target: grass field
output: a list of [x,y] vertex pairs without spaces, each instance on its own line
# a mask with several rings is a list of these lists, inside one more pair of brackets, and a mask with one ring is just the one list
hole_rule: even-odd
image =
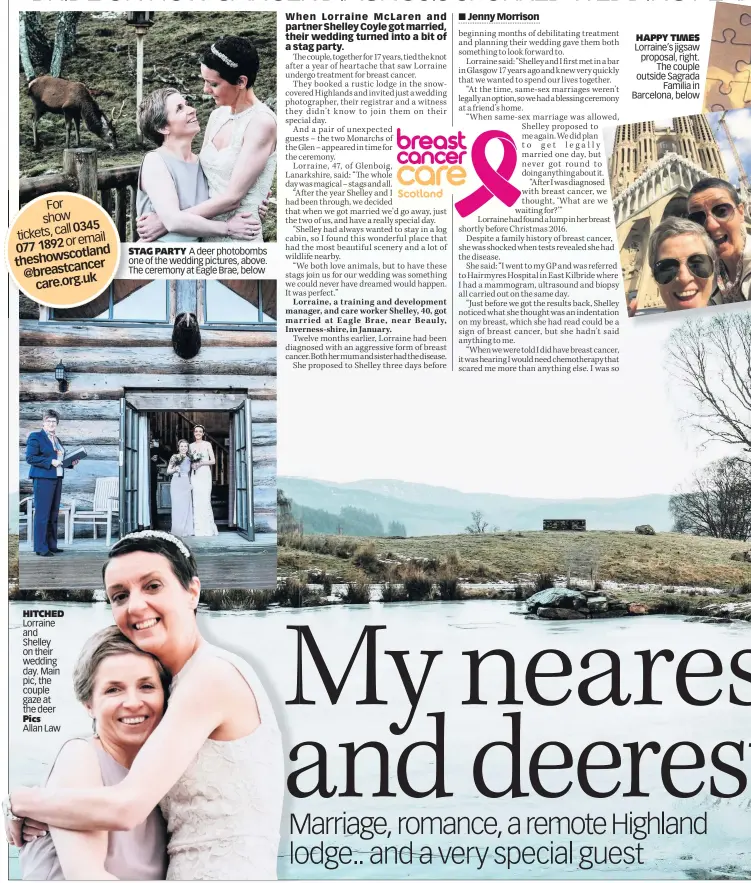
[[[556,576],[581,575],[595,565],[598,580],[638,585],[691,586],[735,590],[751,581],[751,564],[729,560],[731,555],[749,546],[744,542],[668,533],[646,536],[625,532],[541,532],[471,535],[467,534],[396,539],[375,538],[371,541],[357,538],[308,536],[303,539],[301,548],[294,548],[297,537],[280,537],[278,566],[280,576],[311,569],[326,571],[338,582],[371,576],[374,581],[387,570],[389,563],[417,559],[438,562],[451,558],[453,568],[459,578],[472,581],[527,580],[541,572]],[[357,565],[358,549],[372,543],[375,562],[364,561],[366,566]]]
[[[260,54],[260,70],[254,89],[258,97],[276,111],[276,14],[272,12],[158,12],[144,42],[144,95],[163,86],[175,86],[195,104],[203,131],[215,103],[203,95],[200,74],[200,57],[203,49],[219,36],[231,35],[251,38]],[[83,14],[78,24],[76,48],[73,55],[63,61],[63,78],[85,82],[103,110],[109,114],[126,102],[117,126],[118,150],[112,151],[81,125],[81,146],[102,148],[99,155],[99,167],[123,166],[140,162],[145,151],[155,145],[140,146],[136,139],[136,40],[134,28],[127,24],[123,15],[109,12]],[[19,161],[21,176],[33,176],[62,169],[62,152],[65,146],[65,128],[62,116],[48,114],[39,122],[40,150],[33,149],[31,120],[33,115],[24,74],[19,72]],[[273,205],[264,228],[265,239],[276,240],[275,212]],[[55,13],[41,13],[48,36],[55,36]],[[194,142],[195,152],[201,148],[200,134]]]

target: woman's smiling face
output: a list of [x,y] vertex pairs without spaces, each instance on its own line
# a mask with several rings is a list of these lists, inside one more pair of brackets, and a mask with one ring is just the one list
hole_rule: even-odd
[[204,431],[202,427],[196,426],[194,429],[194,437],[196,441],[201,441],[204,435]]
[[246,91],[245,88],[246,77],[241,77],[239,83],[235,84],[230,83],[226,80],[216,71],[201,63],[201,76],[203,80],[203,93],[207,95],[211,95],[218,106],[234,106],[237,101],[240,94]]
[[188,453],[189,447],[188,443],[185,441],[179,443],[178,449],[178,453],[184,455]]
[[92,693],[87,708],[96,722],[96,732],[104,744],[126,750],[140,747],[159,723],[164,711],[165,697],[161,681],[153,658],[144,653],[124,652],[105,657],[99,664],[95,673]]
[[[724,187],[711,187],[690,196],[688,203],[688,212],[690,219],[692,214],[702,213],[703,217],[702,224],[715,245],[718,257],[724,261],[740,259],[744,245],[744,224],[743,207],[735,205],[729,192]],[[713,210],[722,216],[717,217]]]
[[177,578],[168,559],[155,552],[136,551],[113,558],[107,565],[104,575],[105,589],[111,604],[116,625],[137,647],[160,658],[195,632],[195,611],[200,593],[200,581],[194,577],[186,590]]
[[171,93],[165,101],[165,108],[167,119],[167,129],[162,133],[166,136],[181,137],[188,136],[192,137],[200,131],[200,124],[198,120],[196,111],[180,93]]
[[[669,237],[660,246],[657,256],[656,267],[662,260],[672,260],[678,263],[676,274],[673,279],[663,284],[658,284],[658,289],[668,311],[681,310],[707,306],[712,293],[714,280],[711,261],[708,257],[706,248],[700,236],[689,233]],[[689,259],[697,255],[704,255],[709,262],[709,275],[706,279],[690,270]]]

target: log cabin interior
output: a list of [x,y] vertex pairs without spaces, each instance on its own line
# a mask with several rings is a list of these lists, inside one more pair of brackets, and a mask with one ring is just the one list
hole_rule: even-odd
[[212,504],[220,538],[231,531],[249,540],[276,531],[276,283],[272,280],[116,280],[106,292],[80,308],[54,311],[22,298],[20,328],[20,476],[22,497],[31,491],[24,446],[28,434],[39,427],[44,409],[53,408],[60,414],[59,436],[68,450],[82,444],[88,456],[63,478],[63,505],[75,503],[78,510],[92,507],[97,477],[118,477],[120,530],[124,533],[146,527],[170,529],[169,481],[163,470],[180,437],[193,441],[193,426],[203,424],[214,451]]

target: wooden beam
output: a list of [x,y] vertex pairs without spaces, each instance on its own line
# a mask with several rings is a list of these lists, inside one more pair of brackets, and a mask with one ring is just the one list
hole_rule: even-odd
[[276,462],[274,459],[273,461],[259,461],[256,466],[254,462],[253,473],[253,487],[268,486],[266,487],[276,486],[277,473]]
[[[112,326],[94,322],[82,323],[52,321],[43,323],[32,320],[22,320],[20,324],[20,346],[88,347],[106,342],[108,347],[148,347],[171,346],[172,325],[147,325],[130,327]],[[216,330],[202,326],[201,331],[202,347],[277,347],[276,333],[272,331],[261,331],[238,328],[231,330]]]
[[221,411],[230,410],[239,406],[248,396],[244,393],[214,393],[192,392],[158,393],[144,392],[133,392],[126,395],[127,400],[140,410]]
[[49,401],[60,403],[73,400],[102,399],[120,399],[126,390],[131,391],[139,390],[150,391],[157,389],[178,392],[186,390],[211,390],[224,391],[236,390],[271,399],[276,397],[276,376],[248,375],[187,375],[175,376],[163,374],[138,374],[121,373],[117,374],[91,374],[77,377],[76,386],[71,386],[67,393],[59,393],[54,376],[29,374],[20,377],[20,400],[25,401]]
[[255,510],[253,514],[254,528],[257,533],[277,533],[277,523],[276,514],[272,515],[269,513],[256,513]]
[[258,509],[276,510],[276,486],[254,486],[254,509],[257,505]]
[[[119,444],[116,442],[108,444],[85,444],[87,455],[87,460],[102,460],[117,461],[119,452]],[[19,461],[25,464],[26,449],[24,436],[22,441],[19,447]]]
[[[247,395],[251,400],[251,420],[253,424],[276,422],[277,418],[277,410],[276,399],[261,399],[256,391],[252,391]],[[262,393],[266,392],[265,389]]]
[[[117,477],[119,473],[117,461],[94,461],[84,460],[75,468],[71,470],[66,470],[63,479],[63,495],[73,495],[80,493],[91,495],[94,491],[97,477]],[[32,491],[32,482],[28,477],[28,465],[24,463],[20,465],[19,486],[23,497]]]
[[73,348],[69,347],[21,347],[19,357],[21,371],[54,374],[55,367],[61,361],[66,365],[70,379],[70,387],[74,387],[82,374],[97,373],[106,374],[127,371],[138,373],[144,372],[182,377],[186,375],[276,375],[276,348],[253,347],[245,350],[238,348],[203,347],[195,358],[188,360],[180,359],[170,347],[155,348],[123,347],[114,351],[108,347]]
[[265,467],[272,465],[275,470],[277,455],[275,445],[257,446],[254,443],[252,451],[252,460],[254,471],[262,466]]
[[120,407],[118,403],[114,401],[69,401],[61,408],[60,402],[47,400],[43,402],[21,402],[20,407],[20,420],[36,422],[41,429],[41,415],[47,408],[52,408],[60,412],[61,426],[69,420],[88,419],[119,419]]
[[[78,444],[106,444],[110,442],[117,442],[119,435],[119,420],[74,420],[66,421],[63,417],[59,425],[59,437],[63,445],[68,448]],[[31,433],[39,429],[38,421],[29,421],[21,420],[19,426],[19,434],[21,439],[25,441]]]
[[176,316],[182,313],[192,313],[198,316],[197,295],[197,290],[198,284],[197,280],[184,280],[180,279],[176,281]]
[[252,443],[254,447],[259,446],[276,445],[277,435],[276,423],[253,423],[251,426]]

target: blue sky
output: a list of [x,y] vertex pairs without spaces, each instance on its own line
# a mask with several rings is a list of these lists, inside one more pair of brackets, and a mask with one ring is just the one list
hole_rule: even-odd
[[[725,119],[740,157],[746,174],[751,178],[751,109],[738,109],[727,112]],[[724,131],[719,123],[722,113],[712,113],[706,115],[721,150],[726,170],[732,183],[737,184],[739,175],[737,167]]]

